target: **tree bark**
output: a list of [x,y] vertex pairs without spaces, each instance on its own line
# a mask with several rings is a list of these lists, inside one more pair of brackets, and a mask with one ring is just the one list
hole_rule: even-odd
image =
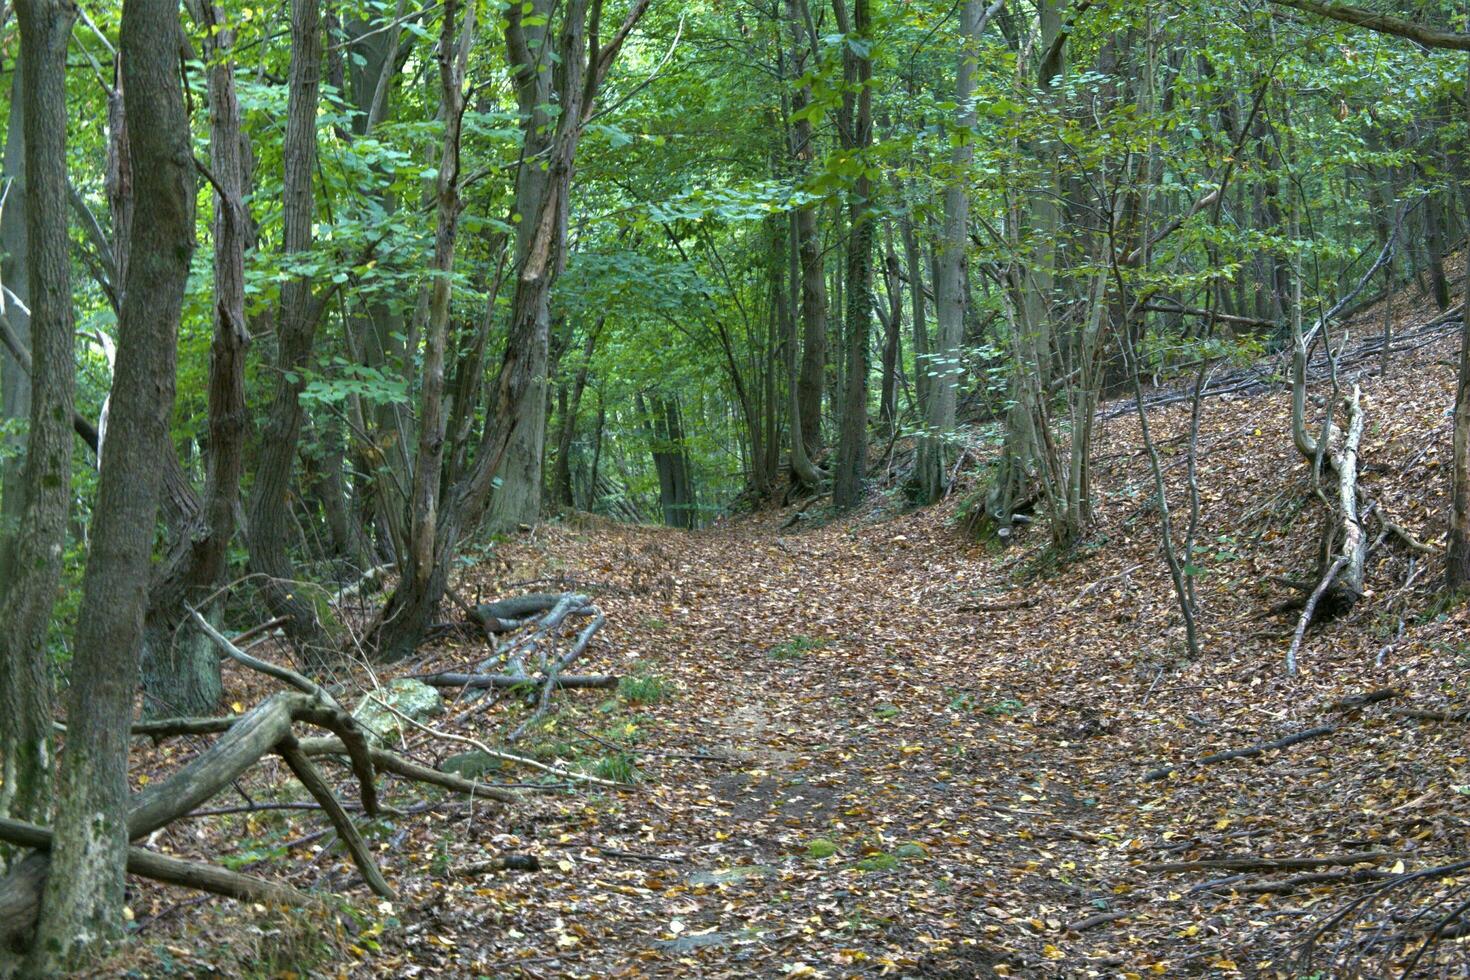
[[[1452,592],[1462,592],[1470,587],[1470,248],[1466,248],[1464,271],[1465,303],[1461,316],[1462,321],[1453,422],[1452,496],[1445,579],[1445,587]],[[1470,226],[1470,188],[1462,183],[1460,197]],[[1467,63],[1464,95],[1470,98],[1470,63]],[[1470,123],[1470,102],[1466,103],[1466,121]],[[1470,161],[1461,159],[1461,167],[1470,166]]]
[[953,170],[944,190],[944,225],[936,256],[935,299],[937,326],[931,361],[917,370],[928,377],[927,413],[916,466],[920,498],[923,502],[937,501],[944,491],[947,474],[947,440],[955,425],[960,352],[968,293],[966,286],[969,203],[968,174],[973,157],[973,133],[977,118],[974,106],[976,51],[986,22],[998,9],[998,5],[982,12],[981,0],[965,0],[960,17],[961,54],[956,71],[957,120],[950,160]]
[[128,271],[121,310],[110,436],[104,443],[99,497],[94,517],[68,702],[69,733],[60,771],[52,873],[48,878],[31,966],[38,973],[65,972],[120,932],[127,843],[127,743],[147,592],[147,578],[162,479],[157,460],[170,451],[169,424],[174,399],[177,332],[194,240],[194,165],[179,69],[178,5],[158,1],[130,0],[124,5],[120,35],[130,154],[138,198],[148,204],[133,215]]
[[[818,203],[805,202],[793,212],[791,246],[797,255],[800,283],[801,352],[798,372],[792,380],[795,409],[794,424],[798,426],[805,456],[810,460],[821,448],[821,408],[827,352],[827,299],[818,222]],[[809,178],[815,155],[814,137],[808,112],[812,100],[811,85],[798,85],[792,95],[792,117],[790,125],[790,154],[804,178]],[[810,13],[805,0],[785,0],[785,10],[792,42],[792,77],[803,78],[814,41],[808,29]]]
[[[533,295],[522,296],[525,275],[518,278],[515,308],[525,302],[526,314],[534,320],[525,352],[531,382],[512,407],[517,422],[496,475],[500,483],[489,506],[488,523],[493,530],[513,530],[520,525],[534,525],[539,519],[542,492],[541,468],[545,431],[545,380],[549,357],[549,289],[563,262],[561,251],[566,232],[566,211],[562,204],[571,173],[555,172],[544,163],[561,128],[550,114],[553,101],[565,106],[568,97],[579,98],[581,94],[566,91],[583,68],[581,51],[576,52],[576,62],[555,73],[544,49],[552,42],[549,20],[555,12],[552,0],[533,0],[530,11],[513,5],[507,11],[505,36],[522,122],[523,144],[516,180],[515,212],[518,217],[512,267],[520,269],[533,260],[531,251],[539,236],[539,220],[548,202],[557,205],[545,216],[554,222],[554,233],[547,243],[550,253],[533,261],[547,263],[545,276],[531,281]],[[562,19],[561,46],[582,35],[587,0],[573,0]]]
[[[433,573],[446,424],[444,401],[444,362],[449,323],[453,265],[460,207],[458,198],[460,123],[464,106],[463,69],[455,39],[456,0],[447,0],[442,11],[442,29],[437,56],[441,91],[441,111],[445,124],[441,158],[436,185],[437,221],[429,316],[425,337],[421,386],[420,427],[411,496],[411,520],[403,577],[416,589],[424,589]],[[466,13],[466,52],[473,31],[472,6]]]
[[[865,167],[851,188],[846,266],[846,373],[843,397],[843,414],[834,477],[833,504],[840,509],[850,509],[862,501],[867,459],[868,391],[873,229],[870,204],[871,182]],[[855,111],[846,111],[843,142],[848,151],[861,156],[871,142],[872,119],[871,96],[872,63],[871,46],[873,42],[870,0],[855,0],[852,26],[855,44],[846,46],[844,75],[856,93],[843,98],[855,102]],[[846,30],[843,0],[833,0],[839,23]]]
[[210,111],[210,171],[214,188],[213,257],[214,309],[208,388],[209,437],[204,495],[192,519],[170,528],[171,541],[165,560],[152,578],[143,652],[144,713],[148,715],[210,713],[221,697],[219,660],[209,640],[189,623],[185,603],[221,585],[228,567],[228,550],[235,533],[248,418],[244,382],[245,355],[250,339],[246,323],[243,255],[247,235],[240,113],[234,85],[233,32],[222,9],[211,0],[196,4],[195,16],[203,28]]
[[[328,637],[314,605],[301,594],[287,546],[291,527],[288,499],[304,415],[300,399],[313,349],[320,309],[307,276],[292,276],[281,286],[278,318],[275,391],[261,434],[254,488],[249,507],[249,569],[264,581],[263,594],[274,615],[290,617],[287,629],[301,657],[309,663],[323,660]],[[291,59],[285,140],[284,144],[283,249],[287,259],[300,258],[311,249],[315,205],[312,183],[316,166],[316,118],[320,91],[322,48],[319,0],[291,0]]]
[[70,494],[74,389],[73,324],[68,230],[66,53],[76,9],[64,0],[23,0],[16,7],[21,34],[20,87],[23,100],[24,168],[22,189],[11,188],[18,202],[23,196],[24,234],[30,304],[31,397],[21,530],[14,540],[10,559],[0,563],[14,569],[0,606],[0,751],[3,756],[0,789],[0,814],[27,819],[45,814],[51,785],[51,745],[52,701],[47,642],[51,613],[60,582]]
[[[23,70],[18,53],[13,76],[3,167],[3,180],[9,187],[0,216],[0,278],[29,309],[29,265],[26,232],[26,209]],[[25,438],[16,435],[4,437],[0,450],[5,459],[0,464],[0,603],[16,573],[12,565],[14,538],[20,528],[25,504]],[[30,383],[28,369],[8,345],[0,346],[0,421],[30,419]],[[7,298],[4,315],[11,334],[28,349],[30,326],[29,314]]]
[[570,456],[576,429],[576,421],[589,376],[591,360],[606,317],[602,315],[598,317],[584,340],[582,358],[577,367],[570,395],[561,415],[556,457],[552,477],[552,496],[555,504],[569,508],[574,507]]

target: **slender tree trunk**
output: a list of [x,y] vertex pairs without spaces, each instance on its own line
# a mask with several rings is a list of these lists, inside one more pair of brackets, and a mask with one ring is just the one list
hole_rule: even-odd
[[[843,413],[834,479],[833,504],[840,509],[852,508],[862,501],[867,459],[868,383],[873,230],[870,204],[871,182],[865,169],[852,186],[849,213],[846,288],[846,374],[843,398]],[[870,0],[854,0],[853,28],[856,44],[849,44],[845,56],[848,76],[857,90],[855,112],[845,113],[852,127],[844,139],[852,153],[862,154],[871,142],[872,119],[871,96],[872,62],[872,40]],[[840,9],[842,0],[836,0],[835,9]]]
[[[799,372],[796,380],[796,410],[805,451],[808,457],[814,457],[822,445],[821,414],[827,355],[827,296],[818,223],[818,204],[808,201],[794,211],[793,231],[800,269],[802,342]],[[804,113],[811,101],[810,86],[797,86],[792,99],[794,120],[791,129],[791,153],[803,172],[810,170],[815,154],[811,123]],[[799,78],[804,75],[809,49],[806,0],[786,0],[786,12],[793,40],[793,74]]]
[[[635,0],[622,25],[607,44],[588,51],[584,0],[570,0],[558,42],[562,100],[553,139],[544,158],[548,184],[536,211],[522,216],[533,228],[523,262],[518,265],[505,349],[472,468],[443,495],[437,518],[431,573],[421,578],[404,575],[387,603],[371,641],[383,659],[399,659],[413,650],[444,594],[450,568],[463,534],[480,523],[490,502],[496,477],[527,410],[545,418],[544,378],[548,341],[547,302],[564,244],[566,204],[579,137],[593,110],[596,93],[627,37],[648,6],[649,0]],[[512,4],[507,15],[507,37],[514,65],[536,65],[527,51],[521,7]],[[537,496],[539,502],[539,455],[537,459]],[[524,73],[518,71],[518,85],[525,82]]]
[[973,103],[975,87],[974,74],[981,32],[995,8],[982,12],[981,0],[966,0],[960,12],[960,34],[962,49],[956,71],[956,98],[958,116],[951,158],[953,171],[944,191],[944,228],[936,249],[935,298],[937,329],[930,363],[923,369],[929,376],[928,408],[916,466],[921,501],[934,502],[944,493],[948,466],[946,444],[955,425],[959,373],[959,350],[964,329],[968,267],[966,260],[969,217],[968,175],[973,156],[972,136],[977,117]]
[[899,217],[900,235],[909,282],[915,374],[915,398],[920,419],[928,419],[930,373],[933,369],[926,315],[924,264],[911,212],[906,212]]
[[[426,329],[422,373],[419,435],[411,497],[411,523],[403,578],[415,589],[423,589],[433,575],[446,424],[444,401],[444,362],[450,315],[451,283],[460,207],[458,194],[460,125],[464,102],[462,65],[456,48],[455,33],[456,0],[447,0],[442,11],[442,28],[438,51],[442,114],[446,123],[436,188],[437,223],[428,324]],[[473,30],[473,23],[466,22],[466,52]]]
[[1423,206],[1426,233],[1425,238],[1429,259],[1428,264],[1433,295],[1438,309],[1442,312],[1450,307],[1450,291],[1444,265],[1445,255],[1445,246],[1441,214],[1437,196],[1432,194]]
[[162,477],[157,459],[173,451],[169,439],[178,326],[194,242],[194,165],[179,69],[178,8],[174,3],[129,1],[124,5],[120,38],[131,157],[138,197],[149,205],[134,213],[113,390],[111,434],[105,442],[68,699],[68,736],[61,767],[52,859],[31,964],[32,973],[65,972],[121,932],[127,829],[127,746]]
[[[4,157],[3,177],[10,189],[0,216],[0,276],[29,309],[29,264],[26,231],[26,202],[23,73],[18,58],[15,66]],[[16,573],[12,565],[14,537],[20,528],[25,504],[24,475],[25,439],[17,435],[2,437],[0,454],[5,460],[0,465],[0,603]],[[6,345],[0,345],[0,421],[29,419],[30,408],[30,380],[26,369]],[[30,318],[19,306],[12,302],[6,304],[6,322],[18,341],[29,345]]]
[[557,450],[552,480],[552,494],[555,503],[569,508],[575,506],[572,484],[571,451],[576,429],[576,422],[589,377],[591,360],[605,320],[605,315],[598,317],[584,340],[581,360],[578,365],[568,401],[561,409],[560,426],[557,443]]
[[63,0],[22,0],[16,7],[21,34],[20,89],[23,100],[24,177],[18,196],[23,196],[24,237],[30,304],[31,399],[21,529],[4,564],[14,570],[0,603],[0,750],[3,757],[0,788],[0,815],[32,820],[45,816],[51,783],[50,735],[53,716],[47,633],[61,574],[71,487],[73,401],[74,397],[73,324],[68,231],[66,53],[76,10]]
[[[1461,592],[1470,587],[1470,246],[1465,249],[1464,294],[1467,309],[1462,315],[1461,340],[1453,421],[1452,497],[1445,584],[1450,592]],[[1467,62],[1465,91],[1466,98],[1466,122],[1470,124],[1470,62]],[[1462,183],[1460,197],[1470,224],[1470,188]],[[1470,169],[1470,161],[1461,160],[1461,168]]]
[[[288,548],[290,521],[288,499],[304,414],[300,399],[312,353],[320,310],[307,277],[294,275],[282,285],[277,330],[275,393],[261,432],[254,488],[249,507],[249,568],[264,579],[263,593],[274,614],[289,617],[287,628],[304,662],[318,662],[325,658],[328,638],[315,608],[297,583]],[[291,0],[291,60],[284,156],[283,249],[287,256],[297,258],[311,249],[315,206],[312,183],[316,165],[316,121],[320,90],[322,55],[320,0]]]
[[902,319],[902,296],[900,266],[889,231],[884,264],[884,281],[888,310],[880,316],[884,329],[884,340],[881,359],[880,420],[883,426],[891,431],[897,424],[897,406],[900,370]]

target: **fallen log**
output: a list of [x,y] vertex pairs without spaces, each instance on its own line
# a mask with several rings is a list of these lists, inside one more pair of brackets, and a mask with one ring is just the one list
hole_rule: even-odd
[[1305,741],[1333,734],[1338,730],[1337,726],[1321,726],[1303,732],[1299,732],[1274,740],[1210,755],[1194,761],[1173,764],[1152,770],[1142,778],[1147,781],[1165,778],[1177,770],[1193,766],[1202,766],[1238,758],[1253,757],[1274,749],[1284,748]]
[[[442,672],[425,675],[414,675],[414,679],[434,687],[446,688],[459,687],[470,689],[511,688],[522,686],[536,686],[540,679],[533,677],[504,674],[490,674]],[[612,689],[617,687],[621,679],[618,675],[560,675],[555,678],[555,687],[566,689]]]
[[510,632],[528,623],[528,619],[553,609],[562,598],[563,593],[531,593],[476,606],[474,610],[475,617],[485,629],[491,632]]

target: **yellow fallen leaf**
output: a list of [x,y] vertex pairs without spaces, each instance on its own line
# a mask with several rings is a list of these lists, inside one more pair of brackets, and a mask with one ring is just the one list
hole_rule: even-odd
[[1404,873],[1405,869],[1404,861],[1401,859],[1396,861],[1391,869],[1391,873],[1398,874]]

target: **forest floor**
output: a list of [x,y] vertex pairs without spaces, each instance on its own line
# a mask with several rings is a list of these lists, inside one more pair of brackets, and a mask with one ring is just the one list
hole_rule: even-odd
[[[1324,934],[1311,964],[1297,960],[1310,929],[1390,876],[1470,857],[1470,726],[1402,714],[1466,708],[1470,674],[1467,608],[1437,601],[1439,562],[1385,539],[1369,562],[1369,596],[1347,615],[1307,634],[1296,678],[1283,669],[1295,615],[1261,616],[1291,594],[1270,577],[1312,578],[1321,515],[1308,470],[1291,448],[1283,388],[1209,399],[1200,436],[1201,532],[1198,584],[1205,634],[1204,657],[1188,659],[1158,542],[1151,476],[1129,411],[1105,411],[1097,448],[1098,527],[1082,549],[1057,557],[1036,527],[1003,551],[968,542],[957,527],[958,500],[918,511],[881,492],[857,515],[783,528],[792,511],[768,511],[692,534],[575,517],[497,546],[459,578],[464,596],[501,597],[514,582],[549,579],[591,592],[609,619],[580,667],[633,677],[619,693],[566,691],[536,746],[543,756],[586,765],[632,785],[538,795],[511,809],[455,803],[373,829],[397,902],[376,903],[340,854],[281,844],[314,828],[302,815],[249,814],[178,825],[153,844],[185,854],[233,853],[262,872],[351,893],[362,911],[348,930],[224,902],[180,906],[180,894],[141,885],[132,897],[139,939],[111,967],[141,975],[276,974],[315,954],[320,976],[840,976],[1342,976],[1359,956],[1366,976],[1399,975],[1407,947],[1391,937],[1438,921],[1470,886],[1470,878],[1434,878],[1396,888]],[[1368,416],[1363,481],[1383,512],[1425,541],[1440,536],[1447,494],[1454,337],[1437,333],[1432,343],[1398,354],[1386,379],[1359,363]],[[1153,412],[1176,508],[1182,505],[1187,404]],[[1333,731],[1283,749],[1145,779],[1152,769],[1328,725]],[[1470,945],[1448,937],[1419,960],[1417,976],[1467,976]],[[518,709],[473,714],[455,709],[436,726],[493,741]],[[453,639],[402,670],[449,669],[484,658],[482,644]],[[509,853],[538,855],[541,871],[465,874],[472,863]],[[165,749],[137,753],[139,779],[177,764]],[[247,701],[264,690],[259,679],[230,673],[231,695]],[[1397,695],[1359,708],[1333,707],[1342,699],[1391,687]],[[418,754],[432,762],[465,747],[426,740]]]

